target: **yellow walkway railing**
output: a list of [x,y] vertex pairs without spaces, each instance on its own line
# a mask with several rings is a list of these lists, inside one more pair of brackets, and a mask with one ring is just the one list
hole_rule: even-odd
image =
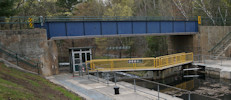
[[131,58],[113,59],[97,59],[89,61],[86,62],[86,66],[90,67],[90,70],[88,71],[97,71],[95,70],[104,71],[117,71],[122,70],[120,71],[127,70],[139,70],[158,69],[172,66],[186,63],[194,61],[193,60],[193,53],[177,53],[179,54],[174,54],[170,55],[162,56],[154,58]]

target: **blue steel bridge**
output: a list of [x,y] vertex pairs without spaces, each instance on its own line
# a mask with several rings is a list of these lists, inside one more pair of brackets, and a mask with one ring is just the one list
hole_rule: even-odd
[[48,39],[58,39],[86,37],[108,36],[126,36],[147,35],[190,35],[198,33],[198,23],[197,19],[192,19],[186,20],[182,18],[176,18],[172,17],[168,18],[164,17],[80,17],[74,16],[76,17],[46,17],[42,19],[43,21],[39,23],[34,23],[34,27],[37,28],[44,28],[48,31],[47,32]]

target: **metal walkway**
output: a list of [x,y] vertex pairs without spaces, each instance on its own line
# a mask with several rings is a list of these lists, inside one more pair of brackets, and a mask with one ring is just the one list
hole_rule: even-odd
[[193,53],[177,53],[179,54],[174,54],[170,55],[162,56],[154,58],[132,58],[114,59],[97,59],[89,61],[86,63],[89,68],[90,68],[89,72],[99,71],[103,72],[112,71],[131,71],[150,70],[161,70],[177,66],[186,64],[194,62],[193,61]]

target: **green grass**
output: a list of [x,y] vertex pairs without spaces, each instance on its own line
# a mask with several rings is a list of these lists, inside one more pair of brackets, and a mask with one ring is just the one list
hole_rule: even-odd
[[27,99],[25,98],[29,99],[33,99],[33,94],[32,94],[28,92],[27,93],[25,89],[23,89],[23,87],[9,81],[5,80],[4,80],[0,78],[0,99],[10,99],[8,98],[13,99]]
[[62,87],[52,83],[48,80],[40,76],[28,73],[23,72],[13,68],[9,68],[5,66],[1,61],[0,64],[0,100],[9,100],[7,99],[15,100],[42,100],[40,99],[49,100],[81,100],[81,97],[80,97],[73,93],[69,91]]
[[72,99],[73,100],[82,100],[74,94],[70,93],[70,91],[68,91],[62,87],[57,85],[53,85],[53,83],[49,82],[45,79],[40,79],[42,78],[38,79],[45,84],[49,86],[53,89],[59,91],[65,95],[66,96]]
[[110,57],[104,56],[95,56],[94,59],[112,59]]
[[[4,64],[2,67],[6,70],[1,73],[7,74],[13,77],[23,80],[30,82],[32,85],[39,87],[39,84],[36,82],[32,80],[26,78],[23,76],[30,76],[34,74],[24,73],[22,72],[12,68],[7,68]],[[35,78],[39,76],[34,76]],[[10,70],[10,74],[9,72]]]
[[16,84],[6,80],[0,78],[0,85],[2,85],[6,84],[7,86],[20,87],[22,86],[19,86]]
[[67,91],[64,89],[60,87],[56,87],[58,86],[52,88],[55,88],[53,89],[60,91],[61,92],[66,96],[72,99],[73,100],[80,100],[80,98],[75,96],[75,95],[72,94],[68,91]]

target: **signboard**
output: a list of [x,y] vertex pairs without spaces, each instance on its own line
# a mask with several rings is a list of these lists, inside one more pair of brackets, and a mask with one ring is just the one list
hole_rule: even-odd
[[136,59],[134,60],[128,60],[128,63],[142,63],[142,59]]
[[130,46],[118,46],[116,47],[109,47],[106,49],[111,50],[125,50],[130,49]]
[[33,28],[33,20],[30,16],[30,18],[28,18],[30,28]]
[[198,16],[198,24],[201,24],[201,16]]
[[71,64],[69,62],[65,62],[63,63],[59,63],[60,66],[67,66]]

